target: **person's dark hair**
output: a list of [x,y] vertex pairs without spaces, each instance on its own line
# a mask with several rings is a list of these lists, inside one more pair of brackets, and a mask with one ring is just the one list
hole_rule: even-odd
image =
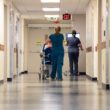
[[59,26],[54,29],[60,31],[61,31],[61,27]]
[[72,33],[72,35],[76,35],[77,34],[76,30],[73,30]]
[[55,28],[56,35],[57,34],[59,34],[61,30],[61,27],[59,26]]

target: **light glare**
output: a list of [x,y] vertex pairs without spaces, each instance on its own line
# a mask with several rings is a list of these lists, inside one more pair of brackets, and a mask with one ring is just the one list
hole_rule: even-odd
[[60,3],[60,0],[41,0],[42,3]]
[[60,11],[60,9],[58,8],[43,8],[43,11]]

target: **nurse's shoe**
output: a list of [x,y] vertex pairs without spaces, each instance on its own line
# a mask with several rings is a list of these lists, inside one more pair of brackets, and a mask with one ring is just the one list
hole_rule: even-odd
[[56,79],[59,81],[63,81],[63,79]]
[[74,80],[77,81],[78,81],[78,76],[74,76]]

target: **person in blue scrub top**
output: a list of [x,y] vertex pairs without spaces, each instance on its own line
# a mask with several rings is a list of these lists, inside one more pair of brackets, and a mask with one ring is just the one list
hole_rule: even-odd
[[61,27],[57,27],[56,29],[55,27],[55,33],[49,36],[49,40],[51,41],[52,45],[52,67],[51,78],[53,81],[56,77],[56,72],[57,74],[57,79],[60,81],[62,81],[63,77],[62,79],[62,70],[64,55],[64,51],[63,42],[64,38],[63,34],[60,33],[61,29]]
[[[79,51],[79,47],[83,52],[83,49],[80,39],[76,37],[77,32],[75,31],[77,30],[73,30],[72,33],[73,36],[69,38],[67,38],[68,53],[69,58],[70,70],[70,74],[71,76],[75,76],[77,79],[78,73],[78,65]],[[73,63],[74,65],[74,70],[73,67]]]

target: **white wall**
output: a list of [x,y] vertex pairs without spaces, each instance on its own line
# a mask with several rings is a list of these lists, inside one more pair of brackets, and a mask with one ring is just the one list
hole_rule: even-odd
[[28,32],[28,27],[24,25],[24,59],[23,66],[24,70],[26,70],[27,72],[28,68],[28,34],[29,30]]
[[72,22],[73,20],[72,25],[72,29],[74,29],[78,32],[80,33],[81,38],[80,39],[82,43],[84,50],[85,51],[80,51],[79,64],[79,71],[82,72],[86,72],[86,54],[85,50],[86,44],[86,15],[84,14],[80,14],[82,15],[73,15],[72,18],[73,19]]
[[[105,30],[105,34],[107,32],[107,28],[106,28],[108,23],[105,22],[107,22],[106,15],[107,15],[106,11],[106,7],[107,3],[106,5],[106,0],[102,0],[102,11],[101,9],[102,13],[102,26],[101,41],[103,43],[105,43],[104,49],[103,47],[101,51],[101,57],[102,55],[101,59],[102,63],[101,61],[101,67],[102,81],[103,84],[109,84],[110,79],[109,74],[110,76],[109,70],[107,70],[107,65],[108,67],[109,69],[109,63],[107,64],[107,63],[109,59],[110,58],[108,58],[106,53],[108,53],[106,52],[110,50],[106,48],[106,45],[109,39],[106,40],[107,36],[106,38],[106,34],[104,36],[104,32]],[[108,30],[109,32],[109,29]]]
[[[106,0],[103,0],[102,3],[102,20],[103,18],[102,25],[102,42],[106,42],[107,45],[107,41],[108,42],[110,38],[109,39],[110,35],[110,23],[109,25],[110,21],[109,22],[110,18],[109,20],[110,17],[110,12],[109,12],[108,18],[108,23],[107,22],[106,24],[107,20],[106,18],[107,14],[106,9],[107,4]],[[110,73],[108,68],[107,70],[107,65],[109,69],[110,66],[110,62],[108,60],[109,60],[109,56],[108,58],[107,55],[107,50],[109,54],[110,49],[109,51],[109,46],[108,49],[106,44],[106,49],[105,47],[102,51],[102,83],[106,84],[110,84],[109,81],[110,83]],[[107,24],[108,24],[108,36],[104,35],[104,31],[106,31],[107,33],[107,27],[106,29]],[[107,1],[109,1],[108,5],[109,3],[109,9],[110,9],[110,4],[110,0]],[[107,11],[110,11],[109,10]],[[106,59],[107,57],[107,60]],[[107,63],[108,62],[108,65]]]
[[[39,53],[37,53],[37,51],[39,48],[40,47],[41,49],[41,46],[37,47],[36,42],[38,41],[42,41],[43,44],[43,41],[45,34],[49,34],[50,35],[52,33],[54,33],[54,29],[43,29],[33,28],[29,28],[28,31],[28,36],[26,33],[25,36],[26,41],[27,41],[26,37],[28,37],[28,44],[27,49],[28,47],[28,71],[31,72],[38,72],[40,67],[40,60]],[[84,47],[85,47],[86,35],[86,16],[84,15],[73,15],[73,20],[72,24],[73,28],[74,29],[78,30],[76,31],[80,33],[81,37],[81,41]],[[80,51],[79,64],[79,71],[82,72],[86,72],[86,56],[85,51],[81,52]],[[69,66],[68,55],[69,54],[65,53],[63,71],[67,71],[69,70]],[[66,33],[70,32],[71,34],[72,29],[66,29],[62,28],[62,32],[64,35],[65,37]],[[25,50],[26,48],[27,42],[26,44],[25,42],[26,46],[25,44]],[[24,29],[27,31],[27,28]],[[27,53],[25,53],[25,55],[27,54]],[[26,52],[27,50],[25,51]]]
[[[91,13],[92,8],[90,7],[92,7],[91,4],[90,2],[86,11],[86,49],[88,47],[92,47],[92,40],[93,42],[92,35],[92,31],[91,33],[92,29],[91,30],[92,27],[92,13],[91,15],[92,11]],[[93,76],[93,53],[91,52],[87,53],[86,54],[86,69],[87,75],[91,76],[92,78]]]
[[40,60],[39,53],[36,52],[40,52],[40,51],[37,46],[36,43],[38,41],[43,41],[43,36],[44,38],[45,33],[47,33],[47,30],[43,30],[43,31],[40,29],[29,29],[28,35],[29,33],[28,38],[28,48],[27,46],[28,50],[28,71],[31,72],[38,72],[40,67],[39,64],[40,66]]
[[[102,37],[101,35],[102,39],[101,37],[103,43],[104,41],[105,43],[106,38],[105,40],[106,37],[104,35],[104,30],[106,30],[106,1],[104,0],[102,0],[102,20],[103,18],[102,25]],[[102,52],[102,83],[106,84],[106,49],[104,49],[106,48],[102,49],[101,54]]]
[[92,49],[92,51],[91,52],[87,52],[86,55],[86,71],[89,76],[93,77],[97,77],[98,75],[98,54],[96,50],[95,49],[98,43],[98,13],[97,0],[91,0],[88,5],[86,12],[86,48],[91,47]]
[[[18,36],[16,33],[16,20],[17,18],[21,19],[20,14],[16,8],[16,6],[15,8],[10,0],[4,0],[4,3],[3,0],[0,0],[0,14],[1,16],[0,21],[1,19],[0,24],[0,44],[4,44],[4,39],[5,41],[7,44],[8,45],[5,44],[6,55],[5,56],[5,60],[3,60],[4,56],[4,53],[0,51],[0,80],[3,80],[4,72],[5,69],[5,73],[8,75],[4,77],[11,78],[13,78],[13,75],[17,75],[16,60],[17,62],[16,56],[16,52],[14,52],[14,48],[16,48],[17,35],[19,39],[19,42],[21,38],[23,38],[23,36],[21,36],[20,32],[21,33],[20,31]],[[7,7],[5,11],[7,11],[7,16],[5,12],[5,16],[6,16],[8,17],[4,19],[4,4]],[[7,61],[5,62],[7,66],[3,67],[4,66],[4,62],[6,59]],[[21,25],[19,28],[23,29],[21,28],[24,27],[24,24],[22,27],[22,22]],[[6,25],[5,27],[5,31],[4,28],[4,24]],[[21,45],[22,45],[22,43],[18,44]],[[4,37],[4,33],[6,33],[5,35]],[[21,60],[23,59],[18,59]],[[24,64],[19,64],[22,65]],[[13,13],[13,17],[12,15]],[[6,28],[7,26],[7,30]],[[3,31],[3,35],[2,33]],[[21,48],[23,48],[22,46]],[[6,47],[7,46],[7,49]],[[7,59],[6,58],[7,56]]]
[[[2,0],[0,0],[0,44],[3,45],[4,45],[4,1]],[[0,80],[3,80],[4,70],[4,51],[0,51]]]
[[[109,72],[107,72],[107,68],[106,67],[110,65],[110,61],[109,62],[109,64],[107,64],[108,60],[109,60],[110,60],[110,59],[109,57],[106,61],[107,55],[106,57],[106,52],[109,51],[109,55],[110,53],[110,49],[108,51],[107,48],[105,46],[103,47],[102,48],[103,42],[106,46],[107,42],[106,41],[106,35],[104,35],[104,31],[107,32],[106,26],[107,26],[106,20],[107,22],[106,15],[106,0],[102,0],[102,22],[101,20],[102,24],[101,39],[101,44],[98,45],[101,45],[101,64],[98,64],[98,54],[97,56],[98,52],[96,51],[95,50],[96,45],[97,47],[98,41],[98,26],[97,28],[98,20],[98,15],[97,17],[98,13],[97,10],[98,10],[97,8],[98,4],[98,0],[91,0],[88,6],[86,13],[86,20],[87,24],[86,31],[86,47],[92,46],[93,50],[92,52],[86,54],[86,58],[87,62],[86,61],[87,70],[87,74],[92,77],[97,77],[98,75],[98,66],[101,66],[101,72],[100,74],[102,75],[100,79],[102,79],[102,82],[100,83],[106,84],[110,83],[110,69],[108,70]],[[109,22],[109,26],[110,24],[110,19],[109,21],[110,15],[109,13],[109,19],[108,17]],[[109,31],[108,35],[109,37],[110,35],[110,31]],[[110,6],[110,0],[109,1],[109,8]],[[110,26],[108,28],[108,30],[110,30]],[[110,40],[110,36],[109,39],[107,39],[108,40]]]
[[[21,42],[20,38],[21,40],[20,28],[23,28],[21,27],[22,26],[18,27],[18,33],[16,29],[17,23],[17,19],[21,20],[20,19],[20,14],[16,8],[15,8],[11,2],[7,2],[8,10],[9,15],[8,16],[9,21],[8,24],[8,29],[9,27],[8,34],[8,42],[7,40],[8,44],[8,54],[9,52],[8,61],[9,69],[8,76],[6,77],[10,78],[14,78],[13,77],[15,74],[16,76],[19,71],[17,67],[17,52],[15,51],[17,48],[16,49],[17,42],[17,38],[18,40],[18,46],[19,44],[18,48],[19,53],[18,51],[19,55],[20,53],[20,47],[21,45],[20,40]],[[19,60],[20,62],[20,59]]]
[[20,21],[19,34],[20,39],[19,40],[19,61],[20,59],[19,64],[19,73],[23,72],[25,70],[24,65],[24,46],[25,48],[24,39],[25,41],[24,34],[25,29],[24,26],[24,18],[20,17]]
[[[38,41],[42,42],[43,45],[44,41],[44,38],[45,34],[49,34],[50,35],[52,33],[54,33],[54,29],[35,29],[31,28],[29,29],[28,44],[28,68],[29,72],[39,72],[40,65],[41,61],[39,54],[40,51],[42,47],[42,45],[38,46],[40,45],[36,45],[36,42],[40,42]],[[71,32],[71,30],[69,29],[62,29],[62,33],[65,35],[67,32]],[[65,60],[65,65],[64,66],[65,68],[63,69],[68,70],[68,61],[66,62]],[[65,58],[67,59],[67,52]]]
[[[109,30],[108,34],[109,38],[109,66],[110,64],[110,10],[109,12],[109,19],[108,17],[109,21],[109,25],[108,30]],[[110,68],[109,70],[109,77],[110,79]],[[110,0],[109,1],[109,8],[110,6]],[[110,84],[110,80],[109,79],[109,84]]]
[[5,47],[4,54],[4,79],[6,83],[7,79],[7,54],[8,56],[7,49],[7,22],[8,22],[7,18],[8,20],[7,15],[8,15],[7,12],[7,6],[5,4],[4,9],[4,30],[5,28],[4,33],[4,43]]

